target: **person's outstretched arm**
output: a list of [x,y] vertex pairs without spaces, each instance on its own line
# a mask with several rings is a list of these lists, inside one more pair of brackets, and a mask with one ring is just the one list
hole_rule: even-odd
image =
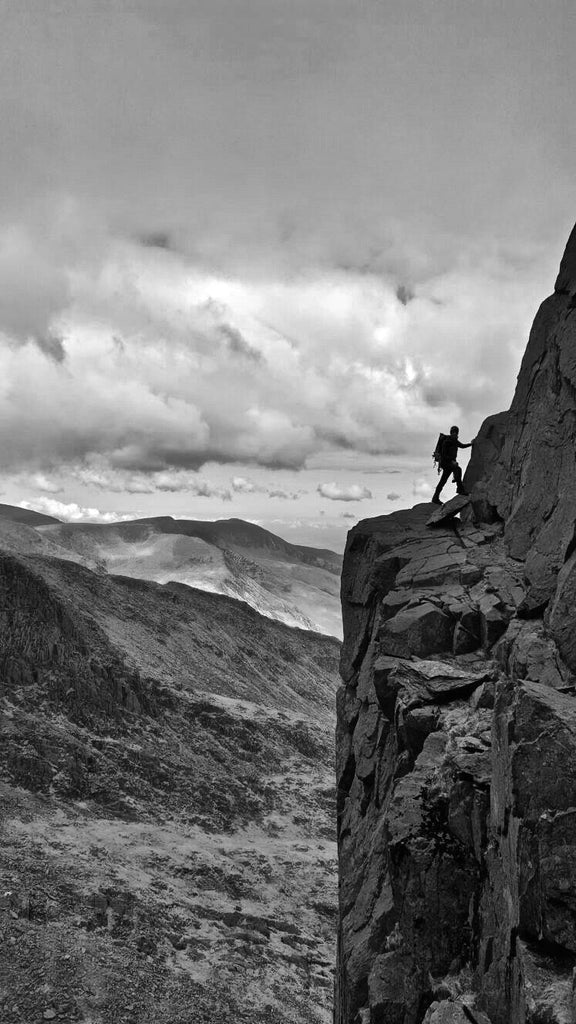
[[461,448],[467,448],[472,447],[472,446],[474,442],[473,441],[469,443],[461,443],[463,442],[458,441],[458,447]]

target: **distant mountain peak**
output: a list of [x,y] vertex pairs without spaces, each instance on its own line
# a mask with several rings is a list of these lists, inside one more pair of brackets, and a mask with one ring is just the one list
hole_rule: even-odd
[[25,508],[18,506],[14,506],[7,504],[0,504],[0,517],[31,526],[47,525],[52,524],[58,524],[62,522],[55,517],[30,509]]
[[[263,527],[236,517],[212,521],[175,518],[169,515],[106,524],[86,522],[63,523],[51,517],[5,505],[4,521],[38,528],[31,532],[31,539],[41,538],[44,545],[42,553],[80,563],[101,572],[165,584],[171,582],[244,601],[261,614],[281,622],[335,636],[341,636],[341,616],[339,594],[342,557],[333,551],[292,544]],[[39,548],[24,535],[13,536],[0,538],[0,546],[27,555]]]

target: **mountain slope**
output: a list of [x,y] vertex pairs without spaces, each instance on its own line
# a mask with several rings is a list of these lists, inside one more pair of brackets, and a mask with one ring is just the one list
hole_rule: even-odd
[[203,522],[162,517],[118,524],[53,524],[41,528],[40,534],[61,548],[71,551],[75,559],[102,566],[109,572],[165,583],[172,581],[245,600],[262,614],[286,623],[338,636],[342,633],[339,594],[341,557],[334,552],[291,544],[258,526],[235,519],[215,522]]
[[0,872],[3,882],[0,898],[0,1017],[5,1024],[52,1014],[66,1021],[93,1020],[103,1024],[183,1024],[190,1019],[235,1024],[317,1024],[330,1021],[335,905],[335,860],[332,769],[333,713],[339,646],[333,639],[291,628],[262,617],[243,603],[176,584],[170,586],[92,572],[85,566],[43,555],[0,554]]
[[87,554],[83,555],[72,548],[61,546],[34,526],[34,521],[28,524],[7,516],[0,515],[0,550],[18,555],[42,554],[65,560],[78,562],[90,568],[105,571],[103,566]]
[[333,572],[339,573],[342,565],[342,557],[327,549],[318,549],[290,543],[258,525],[235,518],[213,521],[177,520],[169,517],[135,521],[153,525],[162,532],[196,537],[216,546],[234,550],[259,552],[264,557],[280,556],[286,560],[298,564],[302,563],[321,567]]
[[0,504],[0,518],[5,518],[31,526],[52,525],[61,522],[56,518],[36,511],[5,504]]

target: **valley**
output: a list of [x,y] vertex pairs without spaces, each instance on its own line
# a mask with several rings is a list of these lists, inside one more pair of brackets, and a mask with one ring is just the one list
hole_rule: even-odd
[[55,533],[1,521],[0,582],[0,877],[0,1018],[6,1022],[54,1020],[117,1024],[176,1024],[197,1021],[327,1024],[331,1020],[336,904],[333,756],[334,706],[340,644],[335,639],[273,621],[242,602],[173,582],[166,584],[104,573],[86,553],[60,558]]

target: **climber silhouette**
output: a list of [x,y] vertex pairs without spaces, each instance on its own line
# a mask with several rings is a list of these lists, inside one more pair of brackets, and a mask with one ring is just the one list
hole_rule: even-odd
[[457,486],[457,493],[463,495],[467,494],[462,485],[462,470],[457,461],[458,449],[470,448],[474,442],[465,444],[458,440],[459,426],[452,426],[449,435],[441,435],[437,448],[437,452],[441,473],[440,479],[431,501],[436,504],[441,504],[440,494],[451,473],[453,474],[453,479]]

